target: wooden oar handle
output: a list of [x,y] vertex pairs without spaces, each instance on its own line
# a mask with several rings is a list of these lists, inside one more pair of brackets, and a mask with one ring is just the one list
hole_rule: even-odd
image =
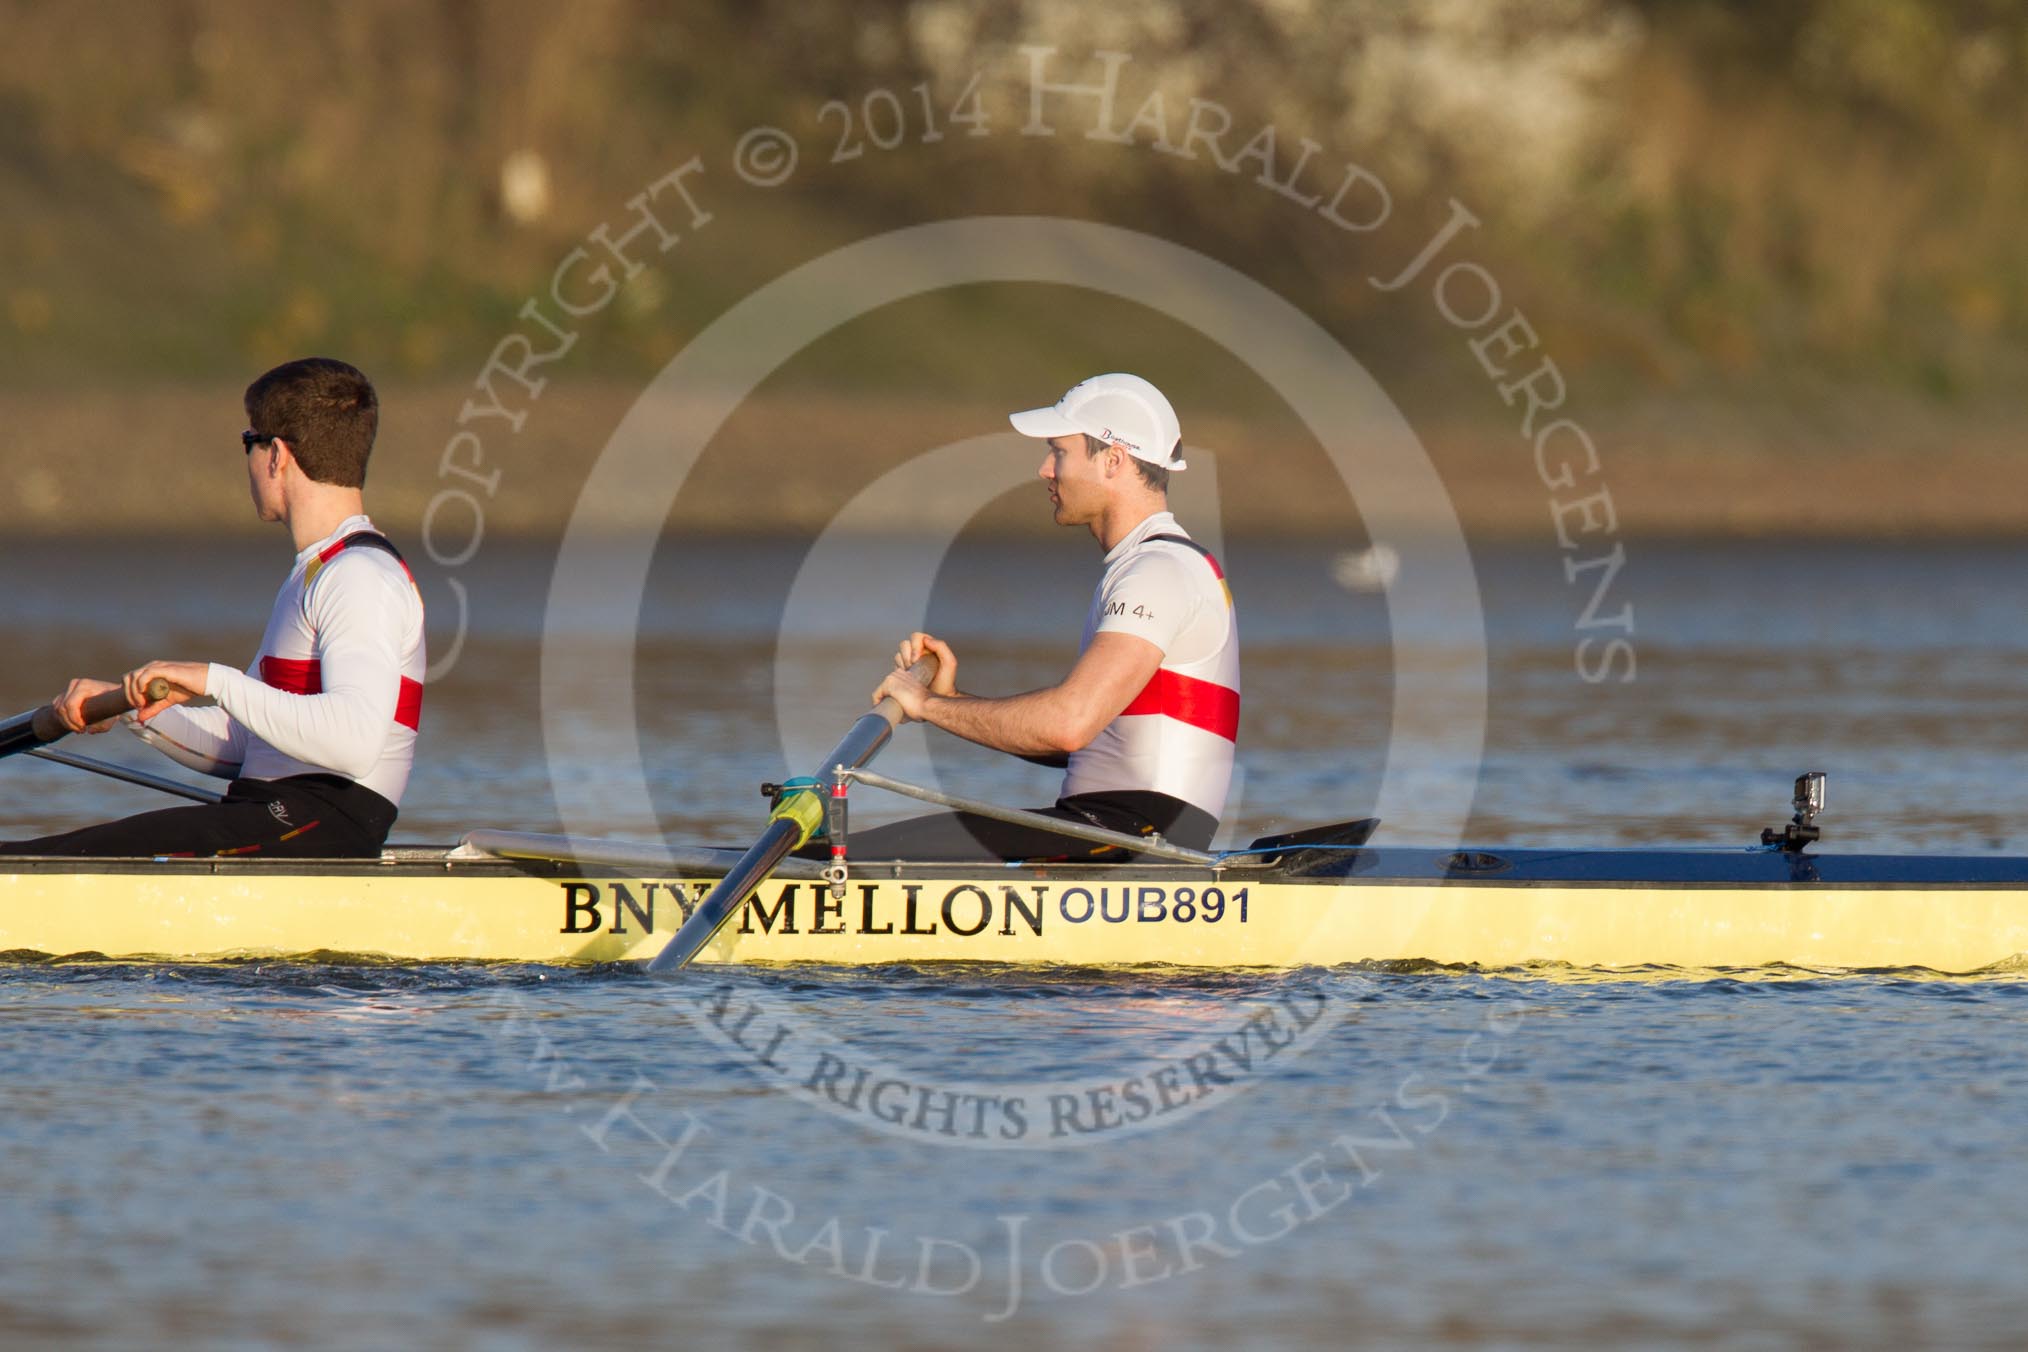
[[[120,716],[136,707],[127,700],[123,688],[114,688],[84,700],[81,713],[87,726]],[[36,738],[44,743],[57,741],[69,733],[52,707],[44,706],[35,712],[33,726]],[[145,692],[151,702],[168,697],[172,685],[164,678],[158,677],[150,682]]]

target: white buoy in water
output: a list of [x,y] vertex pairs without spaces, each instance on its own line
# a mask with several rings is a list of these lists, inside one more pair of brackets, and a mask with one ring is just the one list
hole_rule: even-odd
[[1383,543],[1374,543],[1365,549],[1340,553],[1332,563],[1332,577],[1342,588],[1357,593],[1383,593],[1397,578],[1400,568],[1400,557],[1397,550]]

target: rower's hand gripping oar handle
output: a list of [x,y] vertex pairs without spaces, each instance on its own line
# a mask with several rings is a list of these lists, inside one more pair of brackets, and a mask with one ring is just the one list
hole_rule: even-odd
[[[81,710],[83,721],[87,727],[119,716],[137,707],[127,700],[124,689],[116,688],[90,697],[84,701]],[[64,725],[53,707],[46,705],[34,711],[32,727],[35,738],[42,743],[50,743],[69,735],[70,730]],[[171,690],[170,681],[158,676],[150,682],[145,692],[151,703],[167,698]]]
[[[789,849],[799,849],[824,827],[826,816],[827,786],[839,765],[855,769],[865,764],[883,747],[906,717],[901,704],[890,695],[883,698],[851,727],[814,776],[787,781],[778,796],[769,821],[788,821],[799,829]],[[926,654],[907,670],[910,677],[927,687],[935,678],[939,663],[934,654]],[[779,855],[767,865],[768,869],[779,861]]]
[[[908,669],[908,675],[926,688],[932,685],[939,669],[939,659],[932,653],[927,653]],[[906,718],[901,706],[892,696],[886,696],[877,703],[872,712],[885,720],[891,729],[899,726]]]
[[[855,770],[869,762],[887,742],[906,716],[899,702],[890,695],[881,699],[868,714],[856,721],[818,771],[818,778],[826,785],[840,764]],[[926,653],[906,671],[908,676],[927,688],[934,683],[939,668],[939,659],[932,653]],[[886,726],[875,724],[876,719]]]

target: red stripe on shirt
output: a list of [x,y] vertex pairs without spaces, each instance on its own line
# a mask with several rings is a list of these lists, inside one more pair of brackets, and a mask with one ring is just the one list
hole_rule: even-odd
[[405,676],[400,679],[400,685],[395,716],[395,722],[413,731],[418,731],[423,697],[423,684]]
[[[264,655],[259,662],[262,681],[271,687],[302,696],[322,693],[320,659],[285,659]],[[418,732],[423,696],[423,684],[405,676],[400,679],[394,722]]]
[[321,662],[316,659],[286,659],[263,655],[260,660],[261,680],[268,686],[299,695],[311,695],[321,693]]
[[1159,715],[1173,718],[1236,743],[1240,706],[1239,692],[1215,683],[1163,669],[1158,671],[1148,684],[1122,712],[1121,716]]

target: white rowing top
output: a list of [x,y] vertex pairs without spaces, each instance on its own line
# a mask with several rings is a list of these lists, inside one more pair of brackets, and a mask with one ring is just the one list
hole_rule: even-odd
[[394,555],[376,546],[342,543],[357,532],[378,533],[365,515],[354,515],[323,539],[302,550],[276,599],[257,657],[244,673],[213,662],[206,678],[211,707],[178,706],[135,728],[146,740],[182,763],[215,775],[268,780],[304,774],[332,774],[353,780],[398,806],[412,768],[426,664],[423,604],[407,569]]
[[1063,796],[1108,791],[1153,791],[1184,800],[1217,817],[1222,815],[1230,784],[1240,709],[1240,675],[1237,625],[1229,590],[1217,561],[1191,545],[1151,537],[1186,536],[1170,512],[1153,514],[1108,552],[1084,632],[1081,651],[1101,632],[1119,632],[1145,639],[1163,651],[1163,663],[1143,691],[1085,747],[1070,756]]

